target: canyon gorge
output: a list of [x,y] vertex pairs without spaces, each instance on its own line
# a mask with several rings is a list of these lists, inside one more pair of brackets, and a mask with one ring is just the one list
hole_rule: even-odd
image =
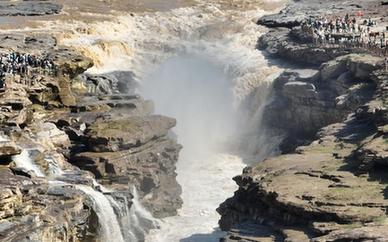
[[5,73],[0,91],[0,241],[51,241],[146,242],[321,241],[388,241],[386,177],[388,118],[386,106],[388,78],[385,56],[378,56],[364,49],[323,46],[311,41],[302,29],[305,18],[326,15],[344,15],[362,10],[383,25],[387,23],[388,6],[385,1],[366,0],[356,4],[352,1],[214,0],[153,0],[135,1],[113,0],[100,1],[80,0],[18,1],[0,2],[0,50],[2,61],[15,53],[26,53],[44,58],[54,69],[35,67],[24,73]]

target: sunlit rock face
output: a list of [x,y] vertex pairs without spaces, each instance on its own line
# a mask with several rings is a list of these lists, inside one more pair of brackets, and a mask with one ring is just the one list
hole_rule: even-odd
[[[345,14],[353,8],[361,8],[341,1],[335,3],[342,4],[344,8],[340,8],[332,2],[299,1],[291,3],[282,13],[263,18],[258,22],[274,29],[259,39],[259,48],[265,49],[271,56],[277,56],[292,63],[292,68],[282,73],[274,82],[271,102],[265,108],[263,117],[267,125],[286,131],[285,138],[279,147],[284,154],[267,159],[244,169],[243,174],[234,178],[239,188],[233,196],[220,205],[217,211],[222,215],[219,225],[228,232],[222,241],[301,241],[386,240],[386,214],[387,204],[385,174],[387,169],[383,141],[386,137],[387,110],[386,109],[387,97],[385,89],[387,85],[387,75],[384,69],[383,58],[370,54],[360,53],[352,48],[324,47],[316,46],[301,36],[302,31],[292,27],[300,25],[300,13],[309,14],[312,9],[316,9],[313,14]],[[385,22],[386,16],[371,6],[383,6],[380,1],[362,2],[363,10]]]
[[[0,141],[2,184],[7,184],[2,191],[1,235],[6,240],[24,238],[67,241],[79,240],[104,241],[112,234],[117,234],[113,241],[218,241],[223,235],[225,241],[245,240],[332,241],[364,239],[377,241],[386,239],[386,185],[384,174],[387,165],[386,148],[387,124],[386,99],[386,78],[381,58],[346,49],[311,47],[298,27],[305,14],[323,14],[329,7],[335,14],[348,3],[342,0],[339,6],[330,2],[311,1],[311,9],[302,14],[298,14],[309,1],[298,1],[296,11],[288,8],[279,15],[263,18],[259,23],[275,29],[263,36],[267,29],[256,24],[258,18],[280,5],[279,1],[172,1],[164,4],[160,1],[143,1],[139,7],[119,1],[104,1],[116,11],[106,13],[101,6],[92,6],[93,14],[79,14],[74,22],[68,18],[76,15],[74,9],[86,9],[90,2],[74,3],[73,10],[68,1],[65,6],[63,15],[38,17],[47,21],[39,25],[46,31],[53,31],[56,39],[34,31],[32,36],[23,36],[28,30],[13,36],[1,35],[4,50],[16,47],[23,51],[35,50],[46,53],[55,60],[64,77],[32,78],[42,84],[31,89],[20,83],[1,96],[1,122],[4,126],[4,141]],[[380,2],[368,1],[346,7],[346,11],[355,11],[361,6],[377,16],[384,10]],[[221,215],[220,229],[231,230],[227,235],[218,229],[216,207]],[[252,166],[235,178],[237,187],[231,179],[240,173],[247,163]],[[283,60],[293,60],[293,65],[284,65]],[[117,11],[133,8],[133,13]],[[161,218],[157,227],[154,218]],[[255,49],[259,38],[258,47],[267,53]],[[290,153],[275,157],[279,152]]]
[[[275,153],[276,143],[262,138],[259,146],[254,137],[261,136],[256,128],[260,126],[261,114],[261,107],[265,102],[272,81],[279,72],[280,68],[268,66],[267,62],[260,52],[253,50],[261,30],[252,20],[263,14],[261,2],[247,2],[223,3],[219,5],[212,3],[202,3],[195,7],[176,9],[169,12],[160,12],[149,15],[120,16],[116,21],[86,25],[79,23],[71,23],[82,27],[79,31],[62,34],[60,42],[73,46],[95,61],[95,67],[89,71],[95,74],[123,69],[131,71],[135,79],[140,82],[140,91],[145,97],[153,100],[156,113],[170,116],[177,119],[177,126],[173,129],[179,143],[184,146],[177,166],[178,180],[182,186],[183,207],[176,218],[162,220],[161,230],[153,231],[149,241],[175,241],[186,238],[192,238],[200,241],[205,238],[196,234],[203,234],[211,241],[217,240],[223,234],[218,232],[212,234],[218,218],[214,208],[236,188],[230,181],[244,166],[242,154],[234,154],[241,146],[263,157]],[[121,160],[136,158],[117,149],[117,152],[96,153],[88,151],[75,156],[74,162],[82,166],[82,159],[89,160],[83,165],[102,177],[114,177],[126,169]],[[146,191],[160,184],[152,175],[140,180],[141,190]],[[159,204],[158,195],[152,192],[141,199],[153,211],[152,205]],[[158,152],[153,160],[168,158],[172,152]],[[100,85],[96,92],[109,92],[112,82],[106,86]],[[239,141],[241,136],[249,136],[250,140],[243,146]],[[220,184],[223,188],[219,190],[212,189],[211,184]],[[168,184],[172,181],[160,179],[161,184]],[[115,122],[105,121],[108,126],[115,126]],[[184,231],[177,228],[188,227]],[[207,199],[209,193],[215,194]]]

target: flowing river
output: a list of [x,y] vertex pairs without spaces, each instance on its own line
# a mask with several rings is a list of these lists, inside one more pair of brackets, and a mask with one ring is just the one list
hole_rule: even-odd
[[[259,17],[270,12],[262,10],[263,5],[269,10],[272,3],[278,7],[278,1],[233,1],[237,4],[225,6],[216,2],[201,2],[194,6],[174,9],[167,11],[116,16],[115,20],[98,23],[69,22],[62,24],[62,30],[58,31],[61,43],[74,47],[93,59],[96,64],[89,72],[94,73],[103,73],[118,70],[131,70],[142,88],[138,91],[147,98],[154,101],[157,113],[177,118],[178,124],[174,131],[179,143],[184,146],[177,165],[178,181],[182,187],[183,206],[176,216],[159,221],[160,228],[152,230],[145,240],[151,242],[198,241],[203,242],[218,241],[223,234],[218,228],[219,215],[215,211],[219,204],[232,195],[236,188],[232,178],[240,173],[249,159],[257,161],[276,152],[277,137],[268,136],[261,126],[261,110],[266,100],[273,79],[280,73],[281,69],[272,64],[255,48],[258,37],[266,31],[255,23]],[[47,23],[48,27],[58,30],[58,23]]]

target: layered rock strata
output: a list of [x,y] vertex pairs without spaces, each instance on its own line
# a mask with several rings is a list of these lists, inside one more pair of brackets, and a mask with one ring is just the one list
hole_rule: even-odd
[[[87,186],[117,200],[115,204],[125,208],[113,207],[120,223],[120,216],[126,216],[131,207],[134,188],[138,191],[140,200],[156,218],[174,215],[182,203],[180,197],[181,190],[176,180],[175,166],[181,146],[170,136],[170,131],[175,125],[175,119],[153,114],[153,103],[143,99],[135,93],[136,84],[132,79],[132,72],[119,72],[102,75],[89,75],[83,73],[94,64],[91,60],[80,55],[70,48],[58,46],[55,39],[42,34],[20,35],[5,35],[0,36],[3,41],[0,51],[5,54],[14,51],[44,55],[53,60],[56,66],[56,75],[50,75],[39,71],[24,76],[5,74],[5,87],[0,94],[0,174],[1,179],[0,240],[5,241],[96,241],[100,238],[101,223],[93,199],[78,186]],[[105,187],[96,184],[95,179]],[[129,231],[122,231],[123,235]]]
[[[292,33],[302,20],[307,7],[325,6],[332,3],[310,4],[303,1],[291,4],[281,14],[262,18],[259,23],[275,28],[259,40],[259,47],[264,48],[273,47],[275,39],[277,50],[271,54],[281,56],[283,60],[303,62],[310,64],[310,69],[300,65],[293,70],[286,71],[274,82],[272,98],[263,115],[267,127],[282,130],[289,134],[281,146],[284,154],[266,160],[244,170],[243,174],[234,178],[239,187],[232,198],[225,201],[217,210],[221,215],[220,228],[230,231],[223,241],[382,241],[388,240],[387,227],[387,182],[384,175],[386,171],[387,103],[386,87],[388,82],[388,76],[384,69],[383,58],[363,53],[347,54],[353,50],[344,51],[339,49],[328,50],[304,44],[302,39]],[[304,4],[303,16],[286,15]]]

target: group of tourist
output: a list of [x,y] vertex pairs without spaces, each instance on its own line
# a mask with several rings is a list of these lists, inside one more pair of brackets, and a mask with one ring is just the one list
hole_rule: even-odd
[[54,73],[55,69],[55,65],[52,59],[46,58],[40,58],[34,55],[29,54],[25,53],[13,52],[8,54],[4,53],[0,53],[0,76],[3,77],[7,74],[26,76],[30,75],[32,70],[36,70],[42,74],[50,74]]
[[310,36],[311,36],[316,44],[331,45],[343,45],[347,47],[357,47],[366,48],[374,52],[382,53],[386,55],[388,45],[386,29],[381,32],[373,31],[377,25],[377,22],[371,19],[363,19],[359,17],[351,17],[347,14],[343,17],[326,18],[328,17],[314,18],[310,18],[304,21],[302,25],[302,30]]
[[[0,53],[0,88],[3,88],[5,84],[5,79],[6,75],[10,75],[14,77],[18,75],[25,78],[31,78],[32,74],[54,75],[56,71],[56,67],[52,59],[46,58],[42,58],[26,53],[12,52],[8,54],[6,53]],[[29,81],[25,83],[30,83]]]

